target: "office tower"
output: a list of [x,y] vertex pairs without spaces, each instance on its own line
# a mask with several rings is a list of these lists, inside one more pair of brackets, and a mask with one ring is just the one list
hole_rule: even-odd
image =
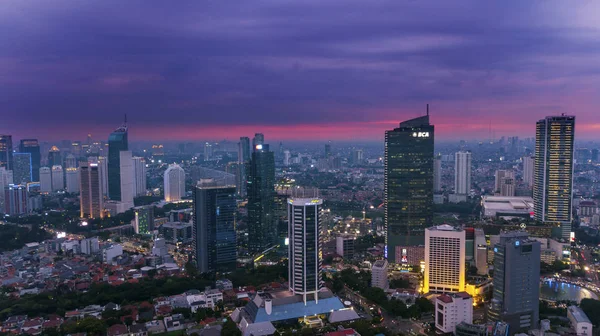
[[532,187],[534,183],[534,170],[535,162],[534,157],[528,156],[522,158],[523,164],[523,180],[526,185],[530,187]]
[[476,228],[474,234],[475,232],[474,249],[474,257],[475,265],[477,269],[477,274],[482,275],[488,275],[488,270],[487,255],[488,253],[487,248],[487,244],[484,232],[482,228]]
[[170,202],[179,201],[185,194],[185,171],[180,166],[176,164],[171,164],[167,169],[164,174],[164,195],[165,201]]
[[193,217],[193,241],[194,255],[199,272],[204,273],[218,271],[230,271],[236,268],[237,249],[235,227],[235,214],[237,206],[235,195],[236,191],[235,186],[211,179],[202,179],[193,189],[194,210]]
[[13,179],[16,183],[21,184],[21,183],[25,184],[32,181],[32,170],[31,153],[13,153]]
[[62,166],[58,165],[56,165],[51,167],[51,175],[52,191],[56,191],[63,190],[65,185],[64,176],[64,172]]
[[47,167],[42,167],[39,169],[40,185],[40,192],[44,193],[48,193],[52,192],[52,172],[51,168]]
[[209,161],[213,159],[213,147],[211,143],[207,142],[206,142],[204,146],[204,161]]
[[599,150],[597,149],[592,149],[591,152],[591,159],[593,163],[597,163],[600,162],[599,159]]
[[52,146],[49,151],[48,154],[48,166],[52,167],[55,166],[61,166],[62,168],[62,156],[60,150],[57,146]]
[[383,259],[381,260],[377,260],[372,266],[371,273],[372,277],[371,282],[372,287],[377,287],[383,289],[384,291],[389,288],[388,273],[388,264],[387,260]]
[[246,164],[248,202],[247,206],[248,212],[248,245],[250,252],[255,253],[261,252],[275,244],[277,237],[277,228],[273,217],[275,193],[274,187],[275,179],[275,174],[274,153],[269,150],[269,145],[261,144],[257,144],[252,152],[250,161]]
[[323,201],[318,194],[318,189],[301,189],[292,189],[292,194],[288,201],[288,214],[289,222],[288,226],[289,240],[288,250],[289,266],[289,288],[295,294],[303,296],[303,300],[306,304],[308,296],[313,296],[315,301],[319,300],[317,294],[322,287],[322,218],[322,210]]
[[514,171],[510,170],[497,170],[495,173],[495,182],[494,193],[498,194],[501,196],[506,196],[510,197],[515,196],[515,184],[516,184]]
[[336,236],[336,254],[345,259],[352,259],[354,256],[354,250],[355,236],[351,235]]
[[468,294],[464,292],[456,293],[444,294],[435,298],[435,326],[441,333],[449,335],[451,334],[455,334],[456,326],[462,322],[472,324],[473,322],[473,298]]
[[12,216],[25,214],[28,212],[27,207],[27,203],[28,196],[27,189],[25,185],[19,185],[11,184],[3,189],[4,197],[4,213]]
[[146,163],[144,158],[140,157],[133,157],[134,181],[134,189],[135,191],[134,196],[141,196],[146,194]]
[[71,152],[74,156],[79,157],[80,157],[82,153],[81,148],[82,150],[81,142],[79,141],[73,141],[71,144]]
[[434,179],[433,177],[434,192],[437,193],[441,192],[441,176],[442,172],[441,163],[441,158],[439,155],[434,158]]
[[108,172],[108,161],[107,157],[97,157],[97,158],[96,162],[91,161],[93,162],[91,163],[97,163],[98,165],[99,172],[100,176],[100,180],[102,193],[104,196],[108,196],[108,190],[109,192],[108,185],[109,181]]
[[514,173],[512,171],[506,170],[496,170],[495,175],[494,193],[500,193],[501,186],[502,180],[505,176],[510,176],[514,177]]
[[257,146],[265,144],[264,143],[264,135],[261,133],[255,133],[255,135],[252,141],[252,150],[255,152],[258,147]]
[[249,161],[250,157],[250,139],[247,137],[240,137],[239,147],[238,152],[238,162],[240,163],[244,163]]
[[536,123],[536,132],[534,184],[533,192],[535,220],[553,225],[560,226],[561,238],[568,240],[570,236],[572,215],[573,167],[575,124],[575,116],[563,116],[547,117]]
[[424,229],[431,224],[433,219],[433,190],[434,126],[429,123],[429,112],[427,115],[402,122],[398,128],[385,132],[384,201],[385,207],[384,223],[386,232],[386,246],[385,255],[391,263],[396,263],[397,247],[424,245]]
[[455,194],[464,195],[468,195],[470,191],[471,187],[471,167],[472,157],[471,152],[465,151],[460,151],[455,154]]
[[37,139],[23,139],[20,141],[19,152],[24,153],[31,153],[32,181],[40,182],[39,171],[41,165],[41,155],[40,146]]
[[331,156],[331,143],[327,143],[326,145],[325,143],[325,157],[328,158]]
[[488,317],[492,322],[503,321],[509,325],[509,335],[537,328],[539,317],[539,293],[541,246],[540,241],[529,239],[527,232],[500,233],[499,243],[493,246],[494,256],[493,297],[488,312]]
[[12,184],[13,184],[13,176],[12,171],[8,170],[4,167],[0,167],[0,210],[4,211],[4,203],[5,191],[4,193],[5,188]]
[[77,158],[72,154],[68,154],[65,158],[65,168],[77,168]]
[[66,168],[66,174],[65,172],[66,180],[66,191],[69,193],[79,193],[80,183],[79,169],[77,168]]
[[13,154],[12,135],[6,135],[0,134],[0,167],[4,167],[8,170],[13,170]]
[[425,266],[423,288],[423,293],[438,293],[461,292],[465,290],[465,260],[466,252],[465,248],[466,242],[465,230],[445,224],[438,226],[425,229]]
[[290,166],[291,164],[291,154],[289,150],[285,150],[283,154],[283,162],[284,166]]
[[147,206],[137,207],[134,209],[135,217],[135,227],[134,227],[136,234],[146,234],[150,233],[155,230],[154,223],[154,206],[151,205]]
[[99,167],[97,163],[80,162],[80,167],[80,217],[85,218],[101,218],[104,207],[102,191],[100,180],[100,176]]
[[109,135],[108,142],[108,163],[107,161],[108,194],[110,199],[116,201],[121,201],[121,174],[120,151],[128,151],[128,131],[127,122],[125,118],[125,123]]
[[121,182],[120,184],[121,198],[120,202],[124,204],[125,208],[132,208],[134,205],[134,171],[131,151],[122,151],[119,153],[120,159],[120,178]]
[[363,162],[364,160],[364,153],[362,149],[357,149],[353,151],[352,156],[352,163],[355,164],[359,164]]

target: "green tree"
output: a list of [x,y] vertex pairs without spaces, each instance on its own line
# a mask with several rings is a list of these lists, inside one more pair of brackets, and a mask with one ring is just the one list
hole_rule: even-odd
[[580,304],[580,308],[583,310],[590,320],[596,327],[600,327],[600,300],[596,300],[586,298],[582,300]]
[[223,335],[234,336],[241,336],[242,334],[235,323],[229,317],[226,322],[223,325],[221,334]]

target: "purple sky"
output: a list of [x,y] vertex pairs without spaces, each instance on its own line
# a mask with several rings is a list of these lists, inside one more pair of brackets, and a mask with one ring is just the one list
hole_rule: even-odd
[[16,138],[33,137],[50,140],[84,138],[90,131],[95,138],[104,138],[128,113],[132,140],[192,140],[234,138],[262,131],[270,139],[382,139],[385,130],[395,127],[399,121],[424,113],[426,102],[431,104],[432,118],[441,139],[487,138],[490,120],[497,135],[533,136],[535,120],[562,112],[577,115],[577,138],[596,139],[600,126],[600,0],[425,1],[421,0],[367,1],[342,0],[328,1],[211,1],[57,0],[47,1],[9,0],[0,2],[0,133],[13,134]]

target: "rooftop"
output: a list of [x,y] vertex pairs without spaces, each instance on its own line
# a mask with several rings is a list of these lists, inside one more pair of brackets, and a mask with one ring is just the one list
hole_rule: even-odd
[[582,309],[576,306],[572,306],[568,307],[569,312],[578,323],[591,323],[591,322],[587,316],[583,311]]

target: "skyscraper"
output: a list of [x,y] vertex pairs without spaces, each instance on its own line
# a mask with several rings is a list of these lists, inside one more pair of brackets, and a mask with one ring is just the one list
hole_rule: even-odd
[[289,238],[288,252],[289,262],[289,288],[295,294],[303,296],[303,300],[306,305],[308,295],[311,296],[318,302],[318,296],[317,294],[322,287],[322,218],[322,208],[323,200],[319,198],[317,189],[292,189],[292,195],[288,200],[288,214],[289,222],[288,226]]
[[28,213],[27,206],[27,202],[28,196],[27,189],[25,185],[19,185],[11,184],[3,189],[5,206],[4,209],[4,213],[10,215],[20,215]]
[[108,174],[108,161],[107,157],[97,157],[97,161],[89,161],[89,162],[98,164],[98,166],[100,177],[100,181],[103,195],[108,197],[108,183],[109,179]]
[[62,166],[58,165],[54,165],[51,169],[51,175],[52,191],[56,191],[63,190],[65,186],[64,179],[64,172]]
[[108,161],[107,165],[108,171],[107,178],[108,176],[108,194],[110,199],[116,201],[121,201],[121,175],[120,152],[128,150],[128,131],[127,122],[125,118],[125,123],[109,135],[108,142]]
[[52,172],[51,168],[47,167],[42,167],[39,169],[40,185],[40,191],[43,193],[48,193],[52,192]]
[[426,115],[400,123],[400,127],[393,130],[386,131],[385,136],[384,205],[385,211],[386,246],[385,255],[391,263],[395,263],[396,247],[423,245],[424,241],[424,231],[427,226],[431,225],[433,217],[433,192],[434,126],[429,123],[429,113]]
[[65,158],[65,168],[77,168],[77,158],[72,154],[68,154]]
[[31,153],[32,181],[40,182],[39,171],[41,165],[41,155],[40,146],[37,139],[22,139],[20,142],[19,151],[22,153]]
[[137,207],[134,209],[135,217],[135,232],[138,234],[147,234],[155,230],[154,223],[154,208],[153,204],[148,206]]
[[8,170],[4,167],[0,167],[0,210],[4,210],[5,205],[4,201],[5,195],[5,191],[4,193],[5,188],[12,184],[13,184],[13,175],[11,170]]
[[32,170],[31,153],[13,153],[13,179],[16,183],[21,184],[21,183],[25,184],[32,181]]
[[193,189],[194,208],[193,219],[193,241],[194,255],[199,271],[203,273],[218,271],[230,271],[236,268],[237,249],[235,227],[235,214],[237,206],[235,195],[236,191],[235,186],[226,184],[212,179],[203,179]]
[[527,186],[532,187],[534,183],[534,170],[535,162],[534,158],[530,156],[527,156],[522,158],[523,164],[523,180],[524,182]]
[[140,157],[133,157],[134,181],[134,196],[138,196],[145,195],[147,187],[146,186],[146,163],[144,158]]
[[48,166],[52,167],[55,166],[62,166],[62,158],[60,150],[57,146],[52,146],[48,154]]
[[493,246],[494,256],[493,297],[488,312],[488,316],[491,321],[502,321],[508,323],[510,336],[522,331],[524,332],[537,328],[539,317],[539,292],[540,270],[541,246],[540,242],[529,238],[526,232],[501,233],[499,243]]
[[65,172],[66,182],[66,191],[69,193],[79,193],[80,187],[80,182],[79,169],[77,168],[66,168],[66,174]]
[[81,152],[82,148],[81,143],[80,141],[73,141],[71,144],[71,151],[74,156],[79,157],[80,157],[82,153]]
[[4,167],[8,170],[13,170],[13,154],[12,135],[6,135],[0,134],[0,167]]
[[252,141],[252,150],[256,152],[257,146],[265,144],[264,143],[264,134],[260,133],[255,133],[255,135]]
[[120,183],[121,199],[120,201],[123,205],[125,209],[133,208],[134,204],[134,194],[135,190],[134,181],[134,170],[131,151],[121,151],[119,160],[120,164]]
[[436,227],[427,228],[425,234],[425,268],[423,286],[424,294],[429,292],[436,293],[461,292],[465,290],[465,259],[466,253],[465,248],[466,242],[465,231],[459,228],[444,224]]
[[437,192],[435,193],[441,192],[441,169],[442,171],[441,164],[441,158],[439,155],[434,158],[434,180],[433,178],[434,192]]
[[560,236],[564,239],[569,239],[571,230],[572,212],[573,170],[575,125],[575,116],[549,116],[536,123],[536,134],[534,184],[533,194],[534,202],[534,216],[537,221],[560,226]]
[[467,151],[460,151],[455,154],[455,194],[462,195],[468,195],[471,189],[471,173],[472,157],[471,152]]
[[170,202],[179,201],[185,194],[185,172],[182,167],[177,164],[171,164],[167,169],[164,174],[164,193],[165,201]]
[[248,247],[251,252],[256,253],[261,252],[275,244],[277,237],[277,229],[273,213],[275,193],[274,187],[275,179],[275,174],[274,153],[269,150],[269,145],[263,144],[257,144],[253,150],[250,160],[246,167],[247,178],[248,210]]
[[240,137],[239,147],[238,152],[238,161],[237,172],[239,179],[238,185],[237,186],[238,192],[241,197],[245,197],[247,194],[246,186],[247,182],[246,166],[250,159],[250,139],[247,137]]
[[80,180],[80,217],[85,218],[101,218],[103,209],[104,208],[102,190],[100,182],[100,178],[99,167],[97,163],[80,162],[80,171],[81,175]]

